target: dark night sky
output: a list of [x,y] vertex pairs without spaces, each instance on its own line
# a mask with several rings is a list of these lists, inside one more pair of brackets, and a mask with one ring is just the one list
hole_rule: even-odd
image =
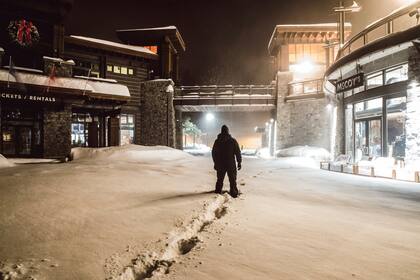
[[87,1],[75,0],[73,9],[66,23],[66,33],[89,36],[105,39],[116,40],[115,29],[155,27],[159,26],[176,25],[180,31],[187,45],[187,50],[181,59],[183,84],[232,84],[269,83],[271,79],[269,58],[267,52],[267,45],[276,24],[286,24],[328,22],[333,22],[337,19],[330,10],[339,2],[334,0],[214,0],[210,1],[196,0],[177,0],[143,1],[127,0],[113,1],[93,0]]

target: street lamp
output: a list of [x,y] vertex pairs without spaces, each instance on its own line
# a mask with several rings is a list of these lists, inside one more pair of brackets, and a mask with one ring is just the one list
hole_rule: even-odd
[[345,38],[345,14],[348,13],[353,13],[361,11],[361,7],[355,0],[351,6],[347,7],[344,6],[343,1],[339,1],[339,6],[334,8],[333,10],[334,12],[339,14],[339,43],[341,48],[344,44]]
[[215,118],[214,114],[210,113],[207,113],[205,117],[206,119],[206,121],[210,122],[214,120]]

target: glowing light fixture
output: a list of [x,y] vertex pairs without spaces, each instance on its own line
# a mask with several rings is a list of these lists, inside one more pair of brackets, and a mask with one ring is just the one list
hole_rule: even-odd
[[214,114],[210,113],[207,113],[205,117],[207,122],[213,121],[215,118]]
[[315,68],[313,63],[310,59],[306,59],[300,62],[300,63],[293,65],[290,66],[292,71],[294,72],[303,73],[303,74],[312,72],[314,69]]

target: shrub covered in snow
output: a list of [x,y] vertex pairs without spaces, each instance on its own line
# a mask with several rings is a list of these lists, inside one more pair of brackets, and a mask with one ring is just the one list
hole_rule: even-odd
[[303,146],[294,146],[292,147],[280,150],[279,149],[276,153],[277,157],[303,157],[310,158],[318,160],[329,160],[330,158],[330,154],[326,149],[317,147]]

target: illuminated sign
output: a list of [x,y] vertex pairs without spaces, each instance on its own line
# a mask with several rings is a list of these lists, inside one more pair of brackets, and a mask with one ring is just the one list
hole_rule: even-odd
[[356,88],[360,87],[364,85],[364,73],[360,73],[358,74],[343,80],[339,81],[336,82],[336,93],[339,93],[343,92]]
[[57,99],[54,97],[45,96],[31,95],[22,94],[14,93],[6,93],[2,92],[1,94],[0,92],[0,97],[1,99],[12,100],[32,101],[36,102],[40,102],[53,103],[57,102]]

